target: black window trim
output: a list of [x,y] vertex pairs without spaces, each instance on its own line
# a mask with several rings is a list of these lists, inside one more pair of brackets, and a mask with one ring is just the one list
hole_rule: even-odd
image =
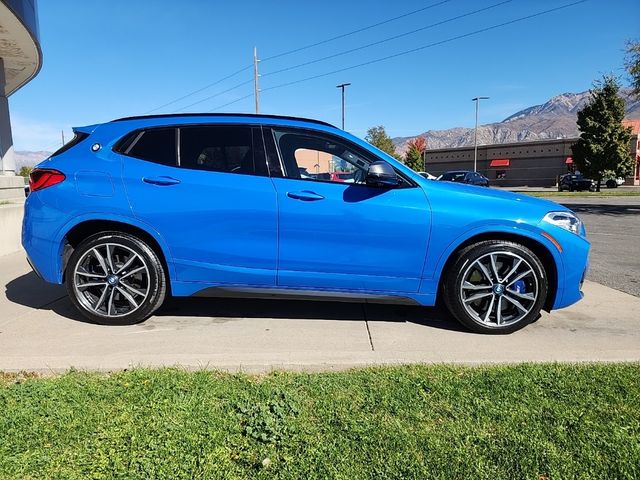
[[[309,182],[314,182],[334,184],[342,184],[342,182],[337,182],[329,180],[313,179],[307,179],[288,177],[277,140],[275,136],[274,128],[279,129],[301,131],[312,135],[316,135],[320,134],[332,138],[353,148],[356,152],[363,151],[366,153],[365,157],[371,156],[380,161],[387,161],[374,153],[364,148],[345,138],[325,131],[302,127],[271,124],[264,123],[263,127],[269,128],[278,156],[283,174],[283,178],[290,180],[299,180]],[[401,186],[398,188],[416,188],[417,184],[397,169],[392,166],[397,175],[402,179],[406,186]],[[364,186],[368,186],[365,184],[348,184],[346,185]]]
[[179,169],[181,166],[181,148],[180,144],[181,136],[181,128],[179,127],[175,127],[175,134],[176,156],[176,165]]
[[122,154],[129,156],[130,152],[147,130],[140,130],[135,137],[129,144]]

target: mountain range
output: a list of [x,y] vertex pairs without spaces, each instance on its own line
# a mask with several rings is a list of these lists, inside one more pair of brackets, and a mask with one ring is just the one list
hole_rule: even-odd
[[[478,127],[478,144],[498,144],[562,138],[573,138],[579,135],[577,124],[577,113],[589,99],[590,93],[587,91],[579,93],[565,93],[553,97],[543,104],[529,107],[514,113],[500,122],[482,125]],[[404,153],[410,140],[419,136],[426,137],[428,149],[448,148],[470,146],[474,145],[474,128],[469,128],[458,127],[444,130],[429,130],[421,134],[410,137],[397,137],[392,139],[398,153]],[[626,119],[640,119],[640,100],[632,97],[630,90],[624,89],[620,92],[625,102]]]

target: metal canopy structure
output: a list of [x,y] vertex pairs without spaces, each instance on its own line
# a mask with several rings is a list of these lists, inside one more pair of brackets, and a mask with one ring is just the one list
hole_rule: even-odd
[[15,162],[13,152],[13,144],[8,103],[7,97],[19,89],[36,76],[42,65],[42,54],[40,46],[36,0],[0,0],[0,175],[15,175]]

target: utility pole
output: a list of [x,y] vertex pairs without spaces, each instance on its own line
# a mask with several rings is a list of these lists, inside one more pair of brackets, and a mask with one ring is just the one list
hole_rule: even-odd
[[345,89],[346,87],[352,85],[349,83],[342,83],[344,84],[337,85],[336,88],[341,88],[342,100],[342,130],[346,129],[345,128]]
[[258,76],[259,78],[258,68],[257,47],[254,47],[254,85],[255,107],[255,113],[258,114],[259,112],[259,89]]
[[490,97],[482,96],[480,97],[476,97],[471,100],[476,102],[475,119],[474,147],[474,172],[477,172],[477,136],[478,128],[479,106],[480,100],[490,99],[488,98]]
[[65,143],[64,133],[64,130],[61,130],[62,143],[63,147]]

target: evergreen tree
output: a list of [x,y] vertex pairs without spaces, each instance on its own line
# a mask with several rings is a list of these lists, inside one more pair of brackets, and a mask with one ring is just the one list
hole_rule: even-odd
[[391,137],[388,136],[384,127],[385,126],[380,125],[380,126],[373,127],[368,130],[365,139],[367,142],[381,150],[396,158],[400,158],[399,157],[395,150]]
[[577,122],[580,132],[580,138],[572,147],[573,159],[576,166],[585,176],[590,177],[597,181],[597,191],[599,191],[602,179],[608,177],[624,177],[631,173],[633,166],[633,160],[630,149],[631,129],[623,126],[622,122],[625,112],[625,106],[624,101],[618,94],[620,87],[616,78],[610,75],[605,75],[602,80],[595,83],[589,101],[577,114]]
[[627,44],[625,66],[631,80],[631,85],[632,91],[636,98],[640,99],[640,41],[629,41]]
[[408,142],[408,148],[405,155],[404,163],[413,170],[417,172],[424,170],[424,153],[426,149],[426,140],[422,137],[416,137]]

